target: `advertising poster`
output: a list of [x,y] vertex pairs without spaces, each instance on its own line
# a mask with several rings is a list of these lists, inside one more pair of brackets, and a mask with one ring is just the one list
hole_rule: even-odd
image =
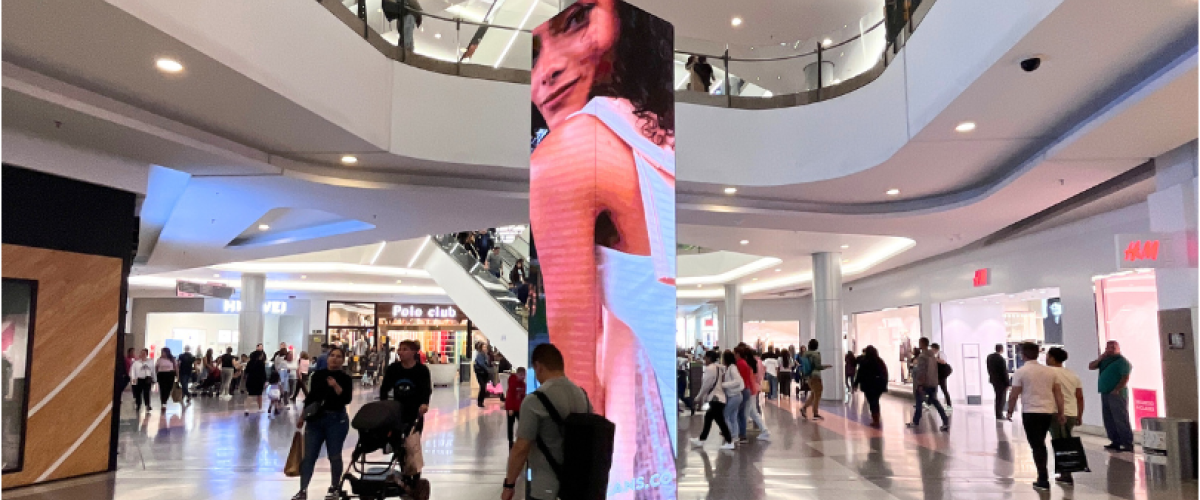
[[608,498],[631,499],[675,499],[676,394],[674,361],[675,313],[675,142],[673,76],[673,26],[627,3],[615,0],[580,0],[534,30],[532,82],[531,225],[537,248],[549,340],[564,352],[567,376],[587,391],[597,411],[616,424],[616,438]]
[[1142,389],[1132,388],[1134,430],[1141,430],[1141,423],[1143,418],[1154,418],[1159,417],[1157,392],[1153,390]]

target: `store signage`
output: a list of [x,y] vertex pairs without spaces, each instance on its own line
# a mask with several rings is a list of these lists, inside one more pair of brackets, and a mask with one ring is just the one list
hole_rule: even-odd
[[1116,244],[1118,267],[1124,269],[1189,267],[1189,262],[1195,262],[1195,241],[1190,241],[1184,233],[1145,233],[1143,234],[1116,234]]
[[1157,392],[1153,390],[1132,388],[1134,417],[1136,430],[1140,430],[1141,422],[1143,418],[1154,418],[1159,417],[1157,397]]
[[973,279],[973,287],[982,287],[990,285],[990,268],[983,268],[975,271]]
[[228,299],[232,296],[234,289],[219,283],[201,283],[182,281],[177,280],[176,291],[178,297],[208,297],[222,299]]
[[456,308],[452,306],[434,306],[406,305],[398,304],[392,306],[392,316],[395,318],[421,318],[444,319],[458,318],[458,312]]
[[499,240],[506,244],[510,244],[526,230],[526,226],[520,225],[513,225],[509,226],[496,227],[496,233]]
[[[283,301],[267,301],[263,303],[262,310],[264,314],[286,314],[287,310],[287,302]],[[239,300],[224,300],[222,307],[223,312],[228,313],[238,313],[242,311],[242,302]]]

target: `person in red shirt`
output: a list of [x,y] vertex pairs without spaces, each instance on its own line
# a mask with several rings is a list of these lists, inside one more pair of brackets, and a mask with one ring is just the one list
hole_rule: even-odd
[[[765,441],[770,440],[770,434],[758,410],[757,401],[759,390],[759,379],[755,370],[763,370],[761,363],[757,362],[753,351],[749,346],[742,344],[736,349],[738,370],[745,384],[743,391],[743,402],[738,412],[739,430],[740,428],[739,442],[743,443],[748,442],[746,435],[746,422],[748,416],[760,430],[758,440]],[[755,362],[755,366],[751,366],[751,362]]]
[[504,402],[505,409],[507,413],[507,433],[510,450],[514,444],[513,435],[515,424],[519,417],[519,411],[524,398],[526,394],[526,371],[524,367],[519,367],[514,375],[508,378],[506,394]]

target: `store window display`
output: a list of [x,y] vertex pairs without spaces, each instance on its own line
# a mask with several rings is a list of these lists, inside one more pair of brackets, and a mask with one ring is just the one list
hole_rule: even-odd
[[1158,302],[1155,271],[1141,271],[1099,278],[1095,281],[1097,307],[1098,344],[1102,350],[1109,341],[1115,341],[1119,343],[1121,353],[1132,366],[1128,383],[1129,414],[1135,430],[1140,430],[1141,418],[1163,416],[1165,407],[1164,378],[1161,347],[1158,335]]
[[874,346],[887,366],[890,384],[906,384],[910,382],[913,355],[918,339],[922,336],[920,310],[919,305],[852,314],[849,321],[849,348],[858,353],[867,346]]

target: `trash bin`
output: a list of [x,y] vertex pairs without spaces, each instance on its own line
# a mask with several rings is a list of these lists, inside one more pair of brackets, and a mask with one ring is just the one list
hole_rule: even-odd
[[1145,455],[1146,475],[1148,480],[1173,482],[1183,480],[1192,480],[1197,478],[1197,422],[1190,420],[1171,418],[1143,418],[1141,421],[1143,437],[1143,450]]

